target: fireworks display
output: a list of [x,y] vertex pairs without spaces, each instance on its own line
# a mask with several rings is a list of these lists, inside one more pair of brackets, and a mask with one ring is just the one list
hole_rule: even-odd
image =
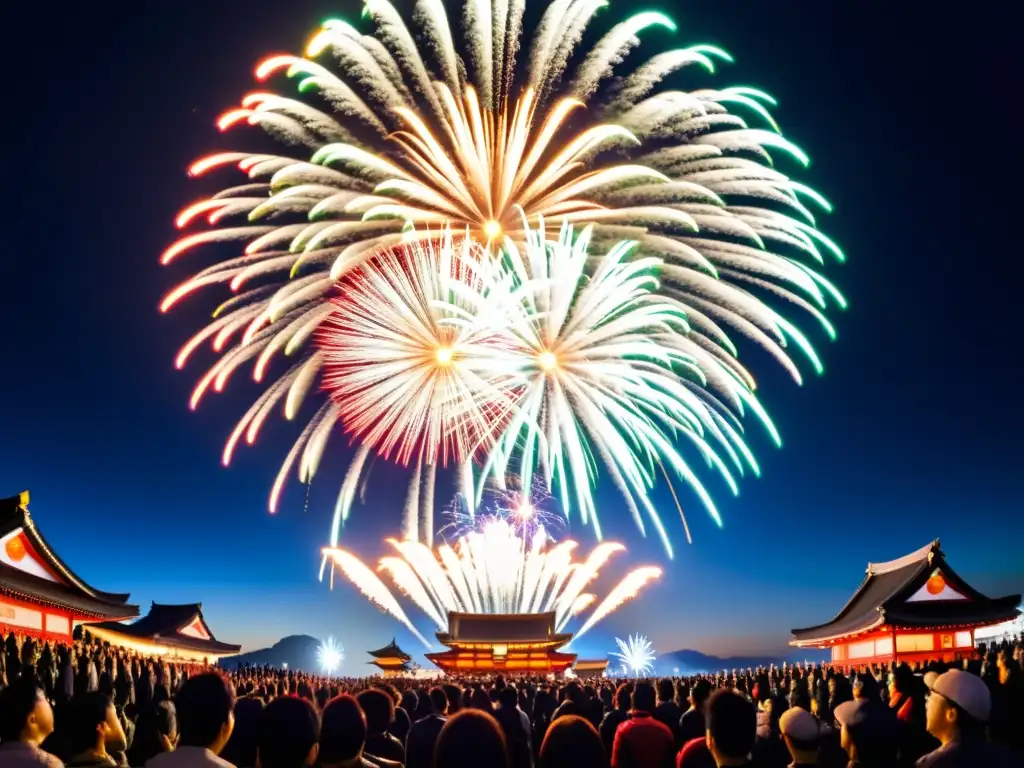
[[[467,533],[452,545],[442,544],[433,551],[418,541],[388,539],[395,554],[381,558],[378,569],[387,575],[399,593],[403,594],[441,630],[446,630],[448,611],[490,614],[519,614],[555,611],[556,631],[562,631],[574,616],[581,616],[596,604],[573,635],[575,640],[640,592],[649,582],[660,577],[662,569],[652,566],[638,567],[627,574],[600,601],[595,593],[585,591],[613,555],[625,551],[623,544],[603,541],[583,561],[572,558],[578,543],[566,539],[552,546],[542,529],[529,539],[518,534],[516,527],[503,519],[487,518],[478,531]],[[324,548],[325,559],[344,574],[369,600],[401,622],[429,648],[430,644],[415,628],[386,582],[352,553],[337,547]]]
[[333,675],[339,670],[344,659],[344,651],[342,646],[333,637],[329,637],[321,643],[316,652],[317,662],[324,673],[328,675]]
[[[185,230],[204,217],[209,227],[187,233],[164,252],[161,262],[170,265],[202,245],[235,242],[242,250],[195,273],[165,296],[162,311],[207,286],[225,286],[233,293],[177,354],[179,369],[205,343],[218,355],[192,392],[191,407],[247,364],[264,389],[230,435],[222,456],[227,465],[241,439],[252,444],[275,407],[294,421],[309,393],[325,386],[331,393],[310,417],[286,458],[269,497],[275,510],[287,473],[309,482],[338,421],[360,440],[339,494],[332,543],[353,499],[371,450],[411,465],[414,485],[407,508],[428,509],[435,466],[482,451],[485,476],[539,472],[565,507],[598,524],[591,489],[600,465],[618,487],[638,524],[652,523],[670,553],[669,537],[647,495],[659,472],[671,472],[693,487],[717,520],[711,500],[673,443],[681,436],[736,489],[729,469],[757,466],[740,437],[739,416],[752,409],[779,439],[753,395],[754,379],[735,359],[734,333],[761,344],[800,382],[790,351],[795,346],[820,370],[813,347],[785,310],[805,311],[832,335],[824,309],[845,300],[818,271],[826,254],[843,255],[817,228],[808,204],[829,208],[823,197],[773,166],[784,155],[806,165],[804,153],[780,135],[767,109],[772,99],[754,88],[661,89],[661,81],[688,67],[711,71],[729,56],[713,46],[691,46],[624,63],[646,29],[675,27],[662,13],[641,12],[615,25],[588,50],[576,50],[601,2],[556,0],[548,6],[521,57],[523,0],[466,3],[464,21],[465,58],[459,55],[443,3],[416,1],[410,27],[387,0],[366,0],[364,11],[374,34],[363,34],[342,20],[327,21],[300,56],[275,55],[258,64],[257,80],[294,84],[292,97],[257,91],[219,119],[220,129],[256,125],[291,147],[286,155],[225,151],[199,159],[189,170],[196,177],[234,165],[244,179],[184,209],[175,223]],[[501,333],[512,345],[494,367],[487,333],[498,313],[507,313]],[[381,344],[382,359],[353,360],[351,345],[360,338]],[[407,514],[404,535],[430,539],[432,520]],[[573,241],[565,222],[592,226]],[[493,285],[489,258],[502,265]],[[635,240],[635,253],[614,243]]]
[[626,642],[619,638],[614,639],[620,651],[610,654],[618,659],[625,671],[637,678],[653,674],[654,670],[655,652],[650,641],[645,636],[637,635],[631,635]]

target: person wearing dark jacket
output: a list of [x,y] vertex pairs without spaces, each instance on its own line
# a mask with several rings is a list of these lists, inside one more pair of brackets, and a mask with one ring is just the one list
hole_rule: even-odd
[[615,691],[615,708],[610,710],[605,716],[601,724],[599,732],[606,754],[611,756],[616,731],[621,724],[627,720],[631,699],[631,685],[627,683],[621,683]]
[[406,768],[432,768],[434,750],[439,734],[445,723],[448,705],[448,700],[444,690],[439,687],[434,687],[424,698],[428,701],[429,712],[412,724],[408,737],[406,747]]
[[680,724],[683,712],[675,700],[675,689],[672,680],[665,678],[658,681],[658,702],[652,714],[655,719],[663,723],[672,731],[676,748],[681,747],[680,730]]
[[388,732],[395,719],[395,706],[393,698],[383,690],[373,688],[360,692],[356,698],[366,717],[367,725],[367,735],[365,748],[366,754],[405,764],[405,750],[401,742]]
[[494,710],[494,715],[504,735],[510,760],[510,768],[529,768],[532,764],[532,755],[528,725],[528,720],[525,715],[518,707],[518,696],[515,688],[507,687],[498,692],[498,707]]
[[711,685],[707,680],[701,679],[696,682],[691,690],[689,699],[691,707],[681,716],[677,734],[680,744],[684,744],[692,739],[704,737],[706,731],[705,714],[706,703],[711,694]]

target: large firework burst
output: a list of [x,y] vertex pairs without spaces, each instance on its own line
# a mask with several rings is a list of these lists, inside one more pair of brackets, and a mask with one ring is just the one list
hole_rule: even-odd
[[[562,631],[572,618],[588,610],[598,600],[596,594],[585,591],[613,555],[626,549],[616,542],[601,542],[582,562],[572,559],[577,543],[568,539],[552,545],[542,529],[528,539],[510,521],[491,518],[483,520],[478,530],[467,533],[452,545],[442,544],[434,551],[418,541],[388,539],[397,556],[382,557],[378,569],[388,574],[398,591],[409,599],[443,631],[448,628],[448,612],[489,613],[497,614],[555,612],[557,631]],[[384,581],[352,552],[336,547],[324,548],[325,563],[341,571],[369,600],[402,623],[429,647]],[[594,607],[573,637],[580,637],[662,574],[660,567],[644,566],[632,570]]]
[[[772,154],[778,151],[806,164],[804,153],[779,135],[766,107],[771,98],[750,88],[657,90],[662,79],[689,65],[711,70],[728,55],[709,45],[664,52],[611,78],[648,27],[675,28],[662,13],[640,13],[614,26],[588,51],[574,52],[602,0],[554,0],[535,31],[529,54],[518,59],[524,1],[467,2],[463,20],[469,61],[460,59],[442,2],[418,0],[412,18],[413,29],[426,43],[418,49],[403,18],[387,0],[368,0],[364,7],[376,33],[367,36],[343,21],[327,21],[307,46],[306,56],[271,56],[256,68],[260,82],[285,73],[297,84],[298,97],[253,92],[218,122],[222,131],[246,123],[259,126],[295,149],[285,156],[239,151],[211,154],[190,167],[194,177],[234,163],[248,178],[182,210],[176,224],[184,229],[204,214],[212,228],[185,236],[166,250],[161,261],[168,265],[196,246],[227,241],[244,243],[243,253],[203,269],[171,291],[160,306],[164,311],[200,287],[226,284],[234,294],[181,350],[175,363],[182,368],[197,347],[209,341],[219,357],[198,383],[190,401],[194,409],[208,389],[222,390],[233,372],[248,361],[267,387],[234,431],[223,453],[227,464],[240,437],[253,442],[271,409],[284,400],[286,417],[295,418],[304,397],[321,375],[324,356],[307,353],[309,340],[333,310],[328,299],[338,279],[355,269],[379,247],[401,245],[411,222],[423,238],[429,226],[447,223],[490,247],[505,240],[523,241],[523,219],[537,225],[539,218],[597,223],[595,239],[636,239],[640,256],[661,258],[664,288],[684,306],[692,344],[717,358],[735,353],[728,328],[764,346],[800,381],[786,348],[793,341],[821,368],[805,335],[774,306],[805,309],[832,333],[822,312],[828,299],[842,305],[842,297],[815,269],[825,251],[842,254],[817,228],[804,200],[828,207],[818,194],[774,168]],[[286,460],[282,473],[299,461],[299,476],[307,481],[315,470],[338,406],[329,401],[312,417]],[[752,127],[731,108],[743,111],[768,128]],[[283,473],[274,486],[270,507],[277,505]],[[283,356],[296,362],[281,371],[274,363]],[[750,377],[732,365],[749,386]]]

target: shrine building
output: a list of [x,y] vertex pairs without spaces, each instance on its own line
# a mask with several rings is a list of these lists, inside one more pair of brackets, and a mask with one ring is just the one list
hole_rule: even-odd
[[375,658],[369,663],[379,668],[383,676],[388,677],[397,676],[408,673],[411,669],[411,656],[398,647],[394,638],[384,647],[368,653]]
[[26,491],[14,497],[0,500],[0,633],[17,632],[52,641],[71,642],[75,627],[86,622],[127,619],[138,616],[138,607],[128,603],[129,595],[104,592],[93,587],[76,575],[52,549],[37,528],[28,510],[30,494]]
[[105,622],[86,626],[85,630],[96,639],[135,651],[145,656],[154,656],[173,661],[214,664],[221,658],[239,653],[241,646],[220,642],[214,637],[203,616],[201,603],[177,605],[164,605],[153,602],[146,616],[132,623]]
[[864,580],[842,610],[828,623],[792,631],[791,645],[806,648],[831,649],[831,664],[844,668],[876,663],[928,661],[934,659],[951,661],[973,654],[975,646],[975,630],[1012,619],[1019,615],[1020,594],[991,599],[975,590],[948,565],[937,541],[898,559],[882,563],[869,563]]
[[572,634],[555,633],[555,612],[529,614],[474,614],[449,612],[449,632],[437,632],[437,639],[449,650],[426,654],[427,658],[444,671],[461,673],[478,671],[501,672],[562,673],[576,661],[576,654],[559,652],[559,649],[570,641]]

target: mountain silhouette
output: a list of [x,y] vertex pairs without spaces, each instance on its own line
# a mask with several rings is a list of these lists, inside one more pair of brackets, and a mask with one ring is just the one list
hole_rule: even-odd
[[258,666],[268,665],[280,669],[287,665],[287,669],[314,672],[320,671],[317,659],[317,651],[321,641],[306,635],[286,636],[269,648],[260,649],[220,660],[220,666],[231,669],[248,664]]
[[786,662],[791,664],[804,661],[817,662],[827,660],[827,656],[812,649],[795,649],[788,654],[768,656],[746,656],[720,657],[693,650],[679,650],[659,655],[655,663],[656,671],[661,674],[672,674],[677,667],[680,675],[717,672],[725,670],[753,668]]

